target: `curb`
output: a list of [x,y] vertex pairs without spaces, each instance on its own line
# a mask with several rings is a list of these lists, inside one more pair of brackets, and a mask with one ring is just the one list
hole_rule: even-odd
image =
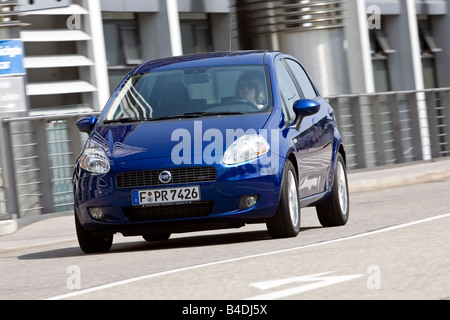
[[26,217],[18,219],[11,218],[4,220],[0,220],[0,237],[10,235],[15,233],[22,228],[40,221],[63,216],[73,215],[73,211],[67,211],[51,214],[46,214],[34,216]]
[[450,178],[450,170],[439,170],[437,171],[432,171],[402,176],[396,176],[388,177],[377,179],[369,179],[361,181],[351,181],[351,175],[349,175],[349,193],[355,193],[366,192],[378,190],[417,184],[422,183],[442,181],[442,180]]
[[3,236],[9,235],[15,233],[18,229],[18,225],[17,220],[13,219],[9,219],[11,220],[6,220],[0,221],[0,237]]

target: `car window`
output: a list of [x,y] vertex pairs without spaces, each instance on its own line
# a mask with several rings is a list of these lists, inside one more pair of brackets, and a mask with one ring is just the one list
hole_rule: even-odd
[[285,61],[291,70],[298,83],[303,94],[303,97],[307,99],[313,99],[317,97],[317,95],[316,91],[309,78],[302,66],[295,61],[290,59],[286,59]]
[[294,83],[288,71],[283,63],[279,60],[276,67],[277,74],[278,84],[281,94],[283,102],[283,110],[287,119],[285,120],[289,121],[295,118],[295,114],[293,110],[293,105],[296,100],[300,99],[298,92]]
[[188,113],[240,113],[244,114],[249,113],[266,112],[270,110],[272,96],[270,87],[267,67],[262,65],[244,65],[242,66],[223,66],[190,68],[150,72],[131,76],[121,87],[108,110],[104,119],[109,121],[120,119],[150,119],[154,118],[181,115]]

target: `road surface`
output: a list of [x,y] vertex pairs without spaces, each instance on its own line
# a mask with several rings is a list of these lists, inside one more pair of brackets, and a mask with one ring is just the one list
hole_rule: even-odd
[[[322,228],[313,208],[303,209],[302,214],[302,230],[297,238],[271,240],[264,225],[249,225],[244,228],[173,235],[168,241],[147,243],[140,237],[124,237],[116,235],[111,251],[105,254],[86,255],[79,249],[74,230],[73,238],[47,244],[0,251],[1,270],[0,287],[0,299],[134,299],[169,300],[254,300],[264,307],[264,300],[276,300],[343,299],[347,300],[398,299],[450,299],[450,236],[450,180],[351,194],[350,220],[345,227]],[[187,306],[178,312],[214,312],[209,309],[194,309],[202,306],[198,304]],[[33,225],[36,232],[45,227],[45,220]],[[68,224],[73,225],[73,217],[59,217]],[[57,231],[44,230],[49,233]]]

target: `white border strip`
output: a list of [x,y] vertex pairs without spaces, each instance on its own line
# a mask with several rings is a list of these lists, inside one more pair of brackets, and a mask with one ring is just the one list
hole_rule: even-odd
[[257,254],[248,256],[219,261],[182,268],[136,277],[107,284],[69,293],[45,299],[46,300],[58,300],[70,298],[77,296],[115,287],[118,286],[140,281],[162,276],[211,266],[232,262],[275,254],[283,253],[301,249],[304,249],[329,244],[359,238],[376,234],[395,230],[431,221],[444,218],[450,217],[450,213],[424,219],[385,228],[351,236],[346,237],[323,242],[316,243],[299,247],[292,248]]

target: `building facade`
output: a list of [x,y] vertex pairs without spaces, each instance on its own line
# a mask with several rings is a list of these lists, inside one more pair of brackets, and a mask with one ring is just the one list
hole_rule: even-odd
[[145,60],[154,59],[170,56],[200,52],[229,50],[230,27],[229,22],[230,17],[229,0],[136,0],[132,1],[120,0],[102,0],[101,4],[107,56],[108,70],[110,81],[110,90],[112,91],[131,67]]
[[230,1],[238,18],[241,47],[247,49],[264,48],[269,47],[282,50],[297,56],[305,65],[319,85],[325,95],[406,90],[420,90],[424,88],[450,87],[450,32],[449,0],[353,0],[329,1],[307,0],[303,1],[287,0],[262,1],[248,0]]
[[102,25],[100,3],[94,0],[34,1],[23,1],[19,7],[22,13],[21,20],[25,25],[21,28],[20,39],[23,43],[25,51],[24,62],[27,80],[26,89],[29,113],[76,112],[82,110],[89,110],[102,105],[109,95],[108,78],[106,68],[104,38]]
[[296,56],[302,61],[326,96],[340,94],[408,90],[450,86],[450,0],[345,0],[328,2],[316,0],[270,0],[266,1],[248,0],[44,0],[37,1],[20,0],[21,21],[20,38],[24,47],[24,63],[26,71],[26,109],[30,114],[55,111],[100,110],[125,74],[134,66],[145,60],[196,52],[249,49],[270,49],[281,50]]

